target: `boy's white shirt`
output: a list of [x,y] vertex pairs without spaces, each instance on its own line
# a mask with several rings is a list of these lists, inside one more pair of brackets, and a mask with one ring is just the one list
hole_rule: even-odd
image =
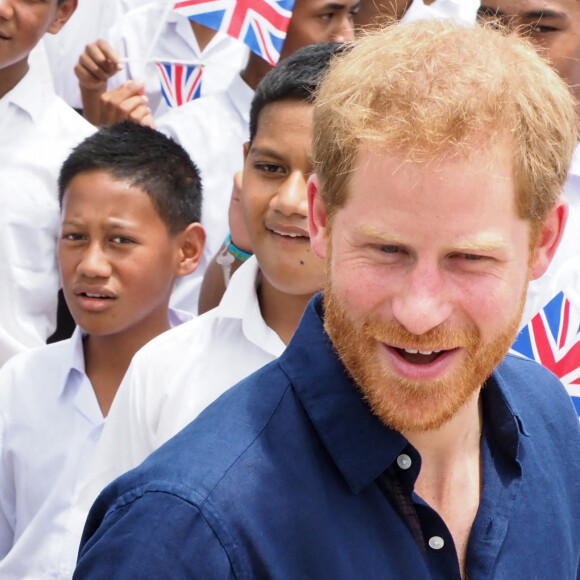
[[108,417],[85,488],[81,492],[79,517],[85,514],[102,488],[119,475],[136,466],[153,451],[193,420],[200,412],[229,388],[256,370],[278,357],[286,349],[283,341],[264,321],[261,314],[256,291],[259,269],[256,258],[252,257],[235,272],[218,307],[150,342],[136,354],[120,387]]
[[[78,326],[70,339],[25,352],[11,359],[0,371],[0,559],[0,579],[5,580],[38,580],[44,578],[70,579],[74,569],[80,536],[76,508],[76,500],[92,461],[94,452],[105,422],[91,384],[85,372],[82,338],[85,334]],[[174,326],[192,318],[188,313],[170,311],[170,323]]]
[[59,281],[56,257],[56,245],[60,220],[57,186],[59,168],[74,146],[96,130],[51,91],[34,70],[30,70],[19,83],[0,100],[0,254],[0,366],[13,355],[27,349],[43,345],[54,329]]
[[480,5],[480,0],[436,0],[427,6],[423,0],[414,0],[406,11],[401,20],[406,22],[410,22],[420,20],[437,18],[444,19],[450,18],[456,20],[457,22],[470,25],[476,21],[477,11]]

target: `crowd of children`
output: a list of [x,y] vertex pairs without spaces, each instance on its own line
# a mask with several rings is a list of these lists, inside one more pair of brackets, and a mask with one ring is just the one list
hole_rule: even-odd
[[[330,61],[348,49],[357,29],[388,18],[423,17],[431,10],[453,15],[476,3],[453,0],[295,0],[276,67],[230,35],[188,17],[178,2],[159,0],[0,0],[0,281],[0,578],[71,578],[85,515],[97,493],[116,476],[131,468],[177,432],[230,386],[283,353],[309,300],[323,287],[324,264],[310,249],[305,185],[313,172],[310,133],[315,91]],[[480,19],[497,18],[533,37],[577,94],[580,69],[580,14],[580,7],[560,0],[557,9],[539,15],[535,1],[481,0]],[[529,324],[555,296],[564,291],[573,313],[572,326],[580,321],[580,172],[575,157],[564,194],[569,204],[568,225],[552,266],[544,277],[531,284],[522,326]],[[77,328],[69,339],[46,346],[57,325],[57,296],[60,288]],[[580,397],[580,356],[560,374],[572,395]]]

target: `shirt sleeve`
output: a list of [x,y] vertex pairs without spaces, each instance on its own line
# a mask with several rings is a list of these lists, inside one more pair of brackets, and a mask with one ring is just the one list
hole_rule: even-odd
[[6,457],[5,448],[5,437],[6,423],[4,415],[0,413],[0,481],[2,484],[0,487],[0,560],[5,557],[12,547],[14,540],[14,525],[15,499],[13,479],[11,470]]
[[184,579],[225,580],[236,577],[232,570],[228,556],[219,539],[196,506],[171,493],[154,491],[142,494],[130,502],[119,499],[112,508],[103,512],[102,496],[92,509],[86,524],[73,580],[91,579],[122,580],[129,578],[149,579],[170,578],[174,580]]

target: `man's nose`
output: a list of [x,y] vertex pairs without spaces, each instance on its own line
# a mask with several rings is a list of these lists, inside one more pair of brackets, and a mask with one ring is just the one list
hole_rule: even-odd
[[393,316],[411,333],[417,335],[423,334],[445,322],[451,316],[453,308],[445,281],[437,266],[433,265],[429,266],[416,264],[409,272],[400,290],[393,299],[392,308]]

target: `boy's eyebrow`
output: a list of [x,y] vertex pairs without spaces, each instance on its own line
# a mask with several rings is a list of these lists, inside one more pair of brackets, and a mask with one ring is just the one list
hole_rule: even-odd
[[[551,18],[567,18],[567,15],[563,12],[550,9],[542,10],[544,9],[537,9],[516,14],[519,19],[532,19],[537,20]],[[499,18],[504,18],[508,15],[498,8],[491,6],[481,5],[478,11],[478,16],[495,16]]]
[[[348,7],[346,2],[332,2],[332,1],[325,4],[321,7],[322,10],[327,9],[337,10],[341,10]],[[359,1],[355,7],[355,8],[360,5]]]
[[250,150],[250,154],[260,155],[270,157],[280,161],[284,160],[283,156],[274,149],[270,147],[264,146],[251,146]]

